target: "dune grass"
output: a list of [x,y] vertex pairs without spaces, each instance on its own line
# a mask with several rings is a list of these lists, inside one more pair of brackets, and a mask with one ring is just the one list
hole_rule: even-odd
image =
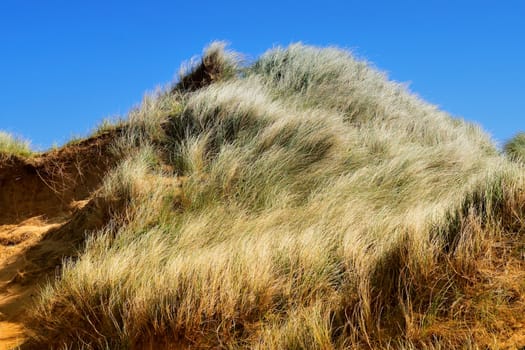
[[[434,348],[484,347],[500,340],[490,334],[499,328],[504,335],[512,326],[495,322],[513,311],[513,301],[525,295],[519,268],[520,248],[504,250],[493,248],[502,242],[519,248],[525,226],[522,169],[499,155],[490,138],[475,125],[454,118],[428,104],[349,53],[333,48],[321,49],[298,44],[271,50],[249,66],[241,66],[235,55],[214,44],[199,63],[173,89],[150,96],[130,114],[126,134],[116,142],[115,150],[130,156],[108,175],[97,195],[102,200],[124,199],[124,208],[105,229],[90,235],[80,259],[66,263],[60,278],[46,286],[32,315],[31,332],[34,344],[68,348],[206,347],[271,349]],[[512,272],[502,279],[498,272],[503,268]],[[206,62],[220,62],[217,69],[210,69]]]
[[508,157],[513,160],[518,162],[525,163],[525,133],[522,132],[517,134],[510,140],[504,145],[504,150]]
[[29,141],[23,139],[18,137],[13,136],[13,135],[3,131],[0,131],[0,157],[7,157],[13,155],[24,157],[30,156],[33,152],[31,150]]

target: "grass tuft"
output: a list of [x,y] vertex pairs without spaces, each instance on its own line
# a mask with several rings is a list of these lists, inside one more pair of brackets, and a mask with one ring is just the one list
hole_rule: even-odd
[[517,162],[524,163],[525,161],[525,133],[518,133],[510,140],[504,145],[504,150],[507,156],[512,160]]
[[13,155],[17,156],[26,157],[31,156],[33,153],[30,147],[29,141],[23,139],[12,135],[4,131],[0,131],[0,156],[4,157],[8,157]]
[[237,74],[240,58],[239,54],[231,51],[226,51],[226,42],[212,42],[204,51],[202,58],[197,62],[193,61],[189,63],[181,69],[179,74],[180,78],[173,88],[171,92],[188,92],[197,90],[216,82],[232,78]]

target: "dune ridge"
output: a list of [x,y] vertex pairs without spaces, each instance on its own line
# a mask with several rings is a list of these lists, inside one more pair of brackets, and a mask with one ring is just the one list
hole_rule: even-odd
[[[0,165],[1,239],[28,241],[8,256],[26,265],[1,264],[0,276],[18,274],[0,289],[4,294],[26,284],[32,287],[21,321],[9,316],[6,321],[22,334],[21,349],[171,349],[196,348],[311,349],[389,349],[518,348],[525,345],[525,291],[523,262],[525,222],[524,168],[519,158],[503,155],[480,127],[454,117],[425,102],[366,63],[337,48],[319,48],[298,44],[270,50],[251,63],[221,43],[214,43],[204,50],[201,60],[182,69],[180,78],[171,86],[149,95],[120,122],[103,124],[90,138],[42,155],[3,155]],[[36,222],[38,227],[26,238],[15,231]],[[36,195],[21,191],[17,183],[34,184]]]

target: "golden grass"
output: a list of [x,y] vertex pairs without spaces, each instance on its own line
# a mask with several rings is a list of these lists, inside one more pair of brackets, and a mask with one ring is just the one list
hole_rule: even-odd
[[[200,347],[278,349],[409,348],[474,348],[501,344],[523,317],[515,311],[524,311],[521,260],[525,222],[522,168],[499,155],[491,140],[477,126],[451,117],[407,92],[403,86],[387,81],[384,75],[335,48],[321,49],[299,45],[271,50],[249,67],[227,64],[228,73],[201,86],[193,81],[187,92],[180,86],[148,98],[129,116],[128,131],[116,144],[115,151],[129,153],[129,158],[109,173],[97,197],[124,200],[125,207],[107,227],[89,238],[79,260],[67,263],[60,278],[46,286],[33,313],[32,335],[34,344],[62,348],[140,348],[150,344],[159,347]],[[216,62],[237,62],[216,46],[211,46]]]
[[8,157],[13,155],[25,157],[30,156],[32,153],[29,141],[14,136],[4,131],[0,131],[0,157]]
[[508,157],[513,160],[518,162],[525,163],[525,133],[522,132],[517,134],[510,140],[504,145],[504,150]]

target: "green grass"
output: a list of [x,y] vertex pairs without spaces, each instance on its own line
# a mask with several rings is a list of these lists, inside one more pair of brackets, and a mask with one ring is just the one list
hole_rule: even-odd
[[0,156],[4,156],[3,157],[15,155],[16,156],[27,157],[33,154],[31,150],[29,141],[14,136],[10,134],[0,130]]
[[[524,183],[521,168],[500,156],[492,141],[478,126],[453,118],[408,92],[404,86],[387,80],[384,74],[336,48],[321,49],[298,44],[271,50],[247,67],[216,46],[211,47],[216,62],[228,62],[225,74],[205,84],[176,84],[174,89],[146,97],[141,106],[130,113],[127,133],[116,142],[116,149],[130,156],[109,174],[97,195],[102,200],[125,198],[124,214],[111,225],[90,237],[79,260],[67,263],[60,278],[46,286],[33,313],[32,334],[37,345],[136,348],[151,343],[161,346],[167,343],[198,347],[277,349],[390,348],[451,348],[463,342],[480,342],[475,323],[447,314],[462,306],[467,292],[463,276],[471,277],[488,248],[511,223],[523,230],[524,216],[518,195]],[[444,336],[435,336],[436,324],[447,318],[456,325]]]

